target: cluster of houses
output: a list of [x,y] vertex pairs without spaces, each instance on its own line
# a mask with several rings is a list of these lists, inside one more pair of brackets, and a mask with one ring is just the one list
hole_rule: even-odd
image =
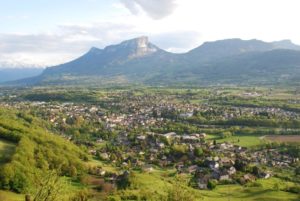
[[112,93],[98,103],[100,104],[76,103],[43,102],[33,101],[16,101],[2,102],[1,104],[19,109],[32,107],[43,112],[46,119],[50,121],[54,125],[59,125],[66,122],[67,118],[81,117],[87,121],[96,121],[105,123],[106,127],[110,129],[120,126],[132,128],[144,127],[145,128],[155,125],[160,126],[165,119],[168,119],[175,117],[185,119],[190,118],[198,114],[202,117],[208,120],[228,120],[241,117],[271,116],[277,119],[300,119],[300,113],[286,110],[274,107],[247,107],[225,106],[218,106],[209,104],[204,101],[200,104],[185,102],[184,100],[178,101],[185,95],[178,95],[170,94],[166,95],[162,94],[158,94],[138,96],[133,96],[127,93],[114,94]]
[[[119,163],[115,161],[116,165],[125,168],[134,168],[139,168],[146,172],[152,172],[156,167],[163,168],[176,168],[178,174],[192,174],[197,183],[197,188],[202,189],[207,189],[209,180],[215,180],[219,182],[232,182],[238,179],[244,182],[253,181],[257,178],[262,178],[266,179],[272,176],[271,168],[275,166],[280,167],[290,166],[299,160],[288,155],[281,153],[275,149],[268,149],[261,151],[255,151],[229,143],[216,143],[206,139],[206,133],[183,135],[179,135],[173,132],[163,134],[151,133],[150,132],[143,135],[137,135],[134,140],[129,140],[125,137],[118,139],[115,143],[116,146],[123,147]],[[180,145],[186,148],[185,153],[180,154],[170,151],[174,145]],[[98,151],[102,159],[111,161],[110,154],[105,148]],[[260,172],[249,172],[249,170],[241,170],[239,166],[240,161],[244,167],[256,167],[260,168]],[[203,154],[199,155],[195,154],[195,150],[199,148],[203,149]]]

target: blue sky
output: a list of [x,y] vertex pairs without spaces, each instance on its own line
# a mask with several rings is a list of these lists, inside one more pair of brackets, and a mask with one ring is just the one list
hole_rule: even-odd
[[175,52],[185,52],[200,45],[204,42],[228,38],[259,39],[266,41],[273,41],[285,39],[289,39],[300,45],[300,29],[298,25],[300,17],[299,6],[299,0],[163,0],[0,0],[0,67],[23,66],[49,66],[59,64],[73,59],[83,54],[94,46],[100,48],[142,35],[148,35],[151,42],[168,51]]
[[33,33],[55,29],[58,24],[70,24],[87,23],[100,20],[104,20],[113,17],[117,9],[112,5],[119,2],[116,0],[0,0],[0,23],[1,21],[0,32],[3,33],[18,32]]

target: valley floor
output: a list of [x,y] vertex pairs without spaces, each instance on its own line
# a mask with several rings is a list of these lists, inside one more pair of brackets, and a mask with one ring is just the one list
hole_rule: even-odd
[[105,200],[114,201],[137,200],[158,201],[277,201],[300,201],[300,96],[297,89],[234,88],[119,88],[97,89],[56,87],[48,88],[9,89],[1,91],[0,102],[0,186],[0,201],[23,201],[26,194],[37,196],[38,192],[48,188],[47,183],[55,183],[49,187],[61,192],[59,198],[50,201],[78,201],[78,198],[91,201]]

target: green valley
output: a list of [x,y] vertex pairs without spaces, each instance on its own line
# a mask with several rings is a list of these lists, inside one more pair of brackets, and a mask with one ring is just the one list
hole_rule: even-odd
[[300,97],[297,90],[258,88],[222,87],[200,88],[162,88],[129,86],[131,87],[97,88],[62,87],[49,88],[43,87],[10,90],[3,87],[0,105],[0,151],[1,155],[0,194],[6,201],[27,199],[61,201],[94,200],[216,200],[288,200],[295,201],[299,199],[300,169],[300,153],[299,140],[300,122],[299,105]]

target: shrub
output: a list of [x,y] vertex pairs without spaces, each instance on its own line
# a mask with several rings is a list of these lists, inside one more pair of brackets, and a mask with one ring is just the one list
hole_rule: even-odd
[[222,138],[228,138],[232,136],[232,133],[229,131],[225,131],[227,132],[223,132],[221,135]]
[[209,180],[207,185],[208,189],[212,190],[215,189],[216,185],[217,187],[218,182],[215,180]]

